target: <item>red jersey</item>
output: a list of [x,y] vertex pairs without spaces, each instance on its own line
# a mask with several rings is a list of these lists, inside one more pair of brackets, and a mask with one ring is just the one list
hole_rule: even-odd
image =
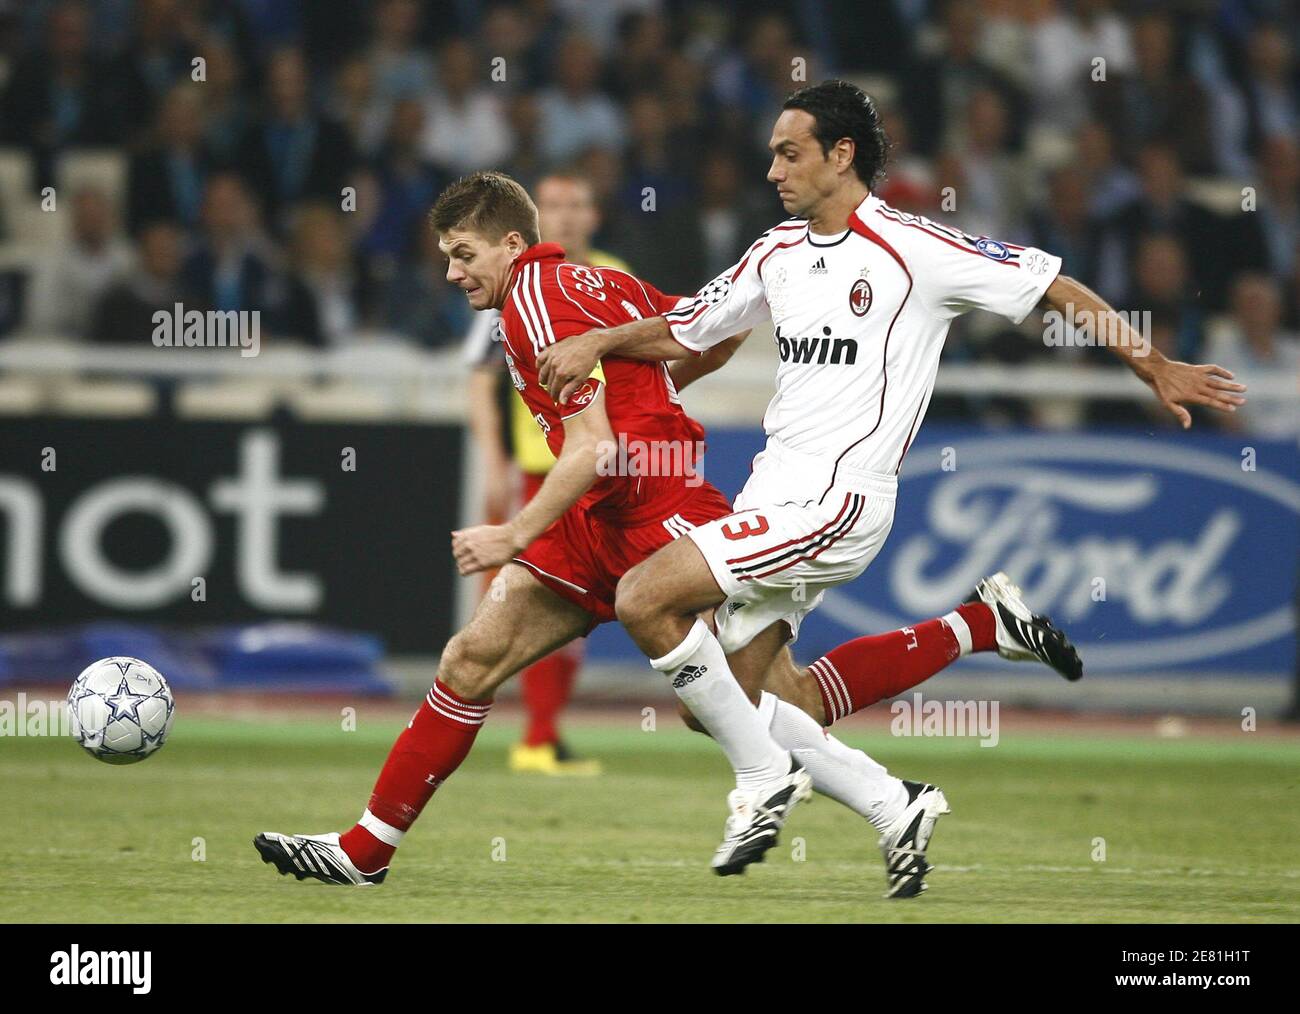
[[[564,442],[563,421],[584,411],[604,386],[606,412],[616,440],[626,443],[633,457],[637,448],[660,449],[668,440],[698,468],[704,429],[684,412],[666,364],[609,357],[561,407],[539,382],[537,360],[544,349],[571,336],[665,313],[676,305],[680,297],[668,296],[626,272],[606,267],[591,267],[565,262],[563,248],[551,242],[529,247],[514,264],[511,289],[501,313],[502,338],[512,384],[543,432],[554,455],[559,458]],[[683,474],[652,474],[666,469],[652,468],[642,475],[601,475],[577,506],[628,525],[671,512],[671,507],[684,501],[699,481]]]

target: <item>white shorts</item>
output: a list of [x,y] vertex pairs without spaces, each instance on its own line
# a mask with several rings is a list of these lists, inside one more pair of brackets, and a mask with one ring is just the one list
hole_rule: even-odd
[[860,575],[877,555],[893,524],[897,476],[837,469],[834,485],[827,488],[827,468],[775,453],[770,448],[756,457],[753,474],[734,503],[735,514],[699,526],[687,533],[700,550],[727,599],[715,612],[719,641],[727,653],[737,651],[774,622],[785,619],[796,639],[802,619],[820,603],[826,590],[847,583]]

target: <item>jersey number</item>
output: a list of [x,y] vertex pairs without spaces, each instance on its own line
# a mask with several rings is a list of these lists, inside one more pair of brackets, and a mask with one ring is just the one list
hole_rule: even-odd
[[734,541],[763,534],[769,531],[769,524],[766,518],[761,515],[754,515],[752,519],[748,519],[723,525],[721,529],[722,533],[726,539]]
[[599,290],[603,289],[603,281],[600,276],[585,266],[576,266],[572,269],[575,280],[575,289],[592,298],[602,301],[606,299],[606,294]]

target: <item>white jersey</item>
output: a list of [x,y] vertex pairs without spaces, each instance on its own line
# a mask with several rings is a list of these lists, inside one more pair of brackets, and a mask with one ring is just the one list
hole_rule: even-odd
[[896,475],[930,401],[942,347],[952,319],[973,308],[987,309],[1020,323],[1036,305],[1061,268],[1060,258],[1039,250],[969,235],[922,217],[899,212],[870,194],[850,218],[849,228],[835,237],[812,234],[807,221],[792,219],[766,232],[736,265],[665,315],[678,342],[699,353],[771,317],[779,359],[775,394],[763,418],[770,453],[811,464],[801,479],[832,485],[849,474]]
[[504,363],[503,355],[498,345],[501,341],[499,326],[501,319],[501,311],[494,309],[485,309],[474,312],[470,324],[462,341],[462,357],[465,364],[472,369],[483,365]]

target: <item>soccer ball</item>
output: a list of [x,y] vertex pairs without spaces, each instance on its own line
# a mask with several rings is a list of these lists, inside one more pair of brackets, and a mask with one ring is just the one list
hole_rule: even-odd
[[164,677],[148,664],[131,657],[110,657],[91,663],[74,681],[68,696],[71,733],[85,750],[99,760],[114,764],[127,764],[141,761],[162,747],[172,726],[175,710],[174,699]]

